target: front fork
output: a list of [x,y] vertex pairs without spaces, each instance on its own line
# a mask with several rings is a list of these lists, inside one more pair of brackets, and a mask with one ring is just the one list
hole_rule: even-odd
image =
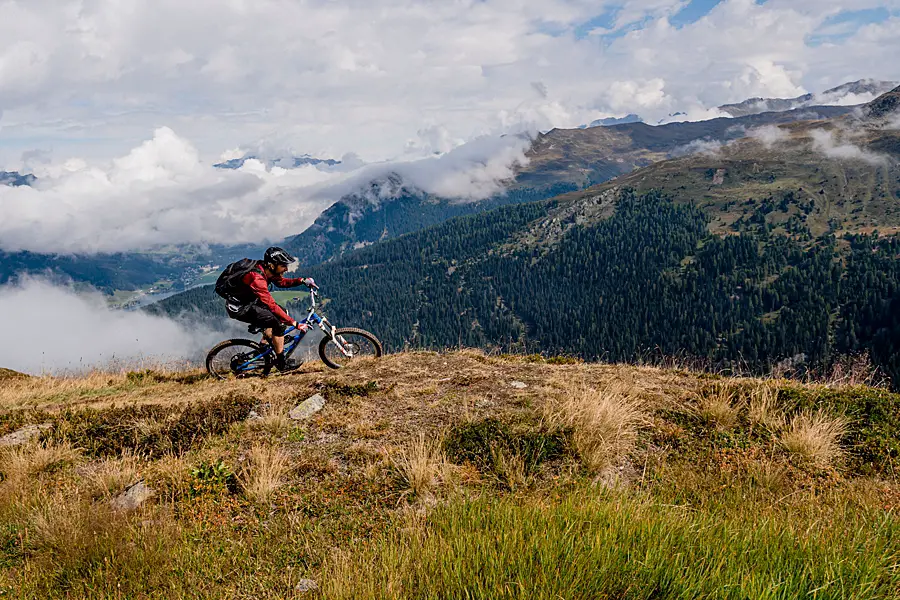
[[319,323],[320,329],[331,339],[341,352],[343,354],[348,358],[352,358],[352,353],[345,348],[346,342],[342,337],[335,334],[337,328],[328,322],[326,318],[323,317]]

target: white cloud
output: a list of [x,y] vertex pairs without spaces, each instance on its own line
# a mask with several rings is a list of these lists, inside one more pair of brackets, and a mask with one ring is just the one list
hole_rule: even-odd
[[152,139],[105,165],[93,165],[79,159],[35,166],[39,180],[34,188],[0,186],[0,249],[42,252],[104,252],[147,249],[162,245],[185,243],[239,243],[275,240],[303,231],[326,207],[375,178],[397,172],[408,185],[440,196],[479,199],[502,191],[504,181],[511,179],[515,165],[524,164],[529,138],[516,136],[479,138],[438,157],[363,166],[357,158],[349,156],[346,171],[305,166],[289,170],[278,167],[268,168],[258,160],[247,160],[240,170],[217,169],[201,161],[195,148],[169,128],[159,128]]
[[[0,147],[0,167],[13,168],[23,151],[39,148],[61,155],[110,159],[134,148],[150,130],[166,125],[192,141],[203,160],[212,160],[228,148],[272,140],[301,154],[337,156],[354,151],[370,162],[399,156],[420,131],[443,131],[435,149],[446,152],[448,144],[525,125],[541,129],[576,126],[606,114],[638,112],[650,123],[680,112],[701,116],[711,107],[756,96],[773,97],[821,90],[858,77],[900,79],[896,61],[871,59],[900,55],[900,18],[846,30],[839,41],[813,47],[808,41],[848,7],[846,0],[724,0],[698,22],[676,28],[668,20],[687,3],[683,0],[341,0],[326,3],[303,0],[196,0],[187,5],[173,0],[8,0],[0,6],[0,123],[5,141]],[[606,15],[613,35],[603,39],[583,34],[593,19]],[[898,0],[860,0],[851,8],[898,7]]]
[[747,136],[757,139],[767,148],[771,148],[776,144],[789,138],[790,134],[776,125],[768,125],[752,129],[747,132]]
[[866,150],[854,144],[848,140],[848,132],[838,132],[821,129],[815,129],[810,132],[813,149],[829,158],[837,160],[858,160],[877,165],[883,165],[888,163],[890,159],[886,156]]
[[[77,294],[69,288],[37,279],[26,279],[17,283],[0,286],[0,327],[7,341],[16,341],[0,345],[0,366],[32,374],[58,373],[110,367],[129,368],[149,367],[195,360],[225,334],[205,330],[193,324],[189,329],[173,320],[137,312],[110,310],[101,294]],[[52,333],[35,335],[39,323]]]
[[724,144],[717,140],[705,140],[699,139],[678,147],[671,151],[671,156],[676,157],[698,154],[705,154],[714,156],[719,154]]

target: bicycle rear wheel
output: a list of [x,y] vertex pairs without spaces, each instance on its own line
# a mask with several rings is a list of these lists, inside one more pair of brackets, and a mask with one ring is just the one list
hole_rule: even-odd
[[239,339],[232,339],[221,342],[211,349],[206,358],[206,368],[209,374],[219,379],[226,379],[230,374],[237,377],[264,376],[269,373],[273,365],[273,357],[271,352],[262,354],[267,348],[253,340]]
[[335,336],[342,345],[347,354],[328,336],[323,337],[319,345],[319,356],[327,366],[336,369],[346,366],[352,361],[367,357],[374,358],[380,357],[383,353],[382,343],[370,332],[355,328],[339,328],[334,331]]

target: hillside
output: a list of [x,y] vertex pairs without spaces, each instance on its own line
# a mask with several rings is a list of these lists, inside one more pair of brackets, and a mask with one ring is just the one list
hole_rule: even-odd
[[[826,368],[841,355],[865,352],[897,385],[900,380],[900,294],[899,238],[871,235],[811,236],[809,220],[819,208],[802,197],[782,196],[775,201],[739,205],[749,213],[732,222],[730,235],[722,237],[714,224],[719,213],[655,193],[640,195],[628,190],[611,190],[574,201],[566,196],[550,201],[512,206],[464,218],[364,248],[339,259],[303,271],[317,280],[330,301],[325,312],[333,322],[370,329],[392,348],[476,346],[514,352],[568,353],[590,360],[635,360],[649,353],[697,356],[722,369],[747,368],[764,373],[785,362],[800,371]],[[222,318],[221,303],[210,288],[199,288],[163,301],[151,311],[172,314],[195,310],[212,318]]]
[[[477,202],[463,202],[458,199],[436,197],[411,188],[395,174],[369,183],[369,187],[341,198],[321,214],[308,229],[284,240],[281,244],[297,255],[303,265],[318,264],[363,246],[435,225],[455,217],[482,212],[506,205],[544,199],[599,183],[690,150],[689,144],[700,140],[706,143],[732,140],[743,136],[745,129],[773,123],[787,123],[812,116],[832,118],[847,114],[852,107],[812,107],[804,110],[762,114],[736,119],[723,119],[694,123],[676,123],[653,127],[638,122],[599,128],[551,131],[538,137],[528,154],[529,163],[517,173],[506,192]],[[161,249],[155,252],[89,256],[85,255],[64,256],[17,252],[5,253],[0,265],[0,284],[21,273],[52,273],[92,285],[110,293],[155,287],[176,281],[192,284],[201,265],[221,265],[245,255],[257,256],[263,248],[246,245],[234,247],[213,246],[200,252],[198,247],[184,246]],[[33,183],[34,176],[0,172],[0,184],[20,185]],[[295,156],[292,164],[321,164],[335,166],[337,161]],[[237,169],[245,159],[237,159],[215,166]],[[120,260],[127,266],[116,270],[115,263]]]
[[[263,380],[213,381],[194,373],[163,372],[97,373],[74,379],[0,379],[0,567],[0,589],[22,598],[320,597],[324,598],[513,597],[509,586],[526,586],[531,598],[586,597],[646,598],[763,597],[893,598],[900,581],[897,571],[900,491],[895,465],[900,447],[900,397],[847,379],[822,385],[711,376],[682,369],[494,356],[467,352],[396,354],[335,373],[311,363],[300,373]],[[322,411],[294,420],[290,410],[315,392],[326,398]],[[40,436],[17,446],[7,434],[25,430]]]
[[505,205],[539,200],[600,183],[683,153],[691,152],[691,143],[727,142],[742,137],[748,129],[811,118],[835,118],[848,114],[853,108],[821,106],[801,110],[755,114],[747,117],[651,126],[638,122],[583,129],[556,129],[538,136],[527,153],[528,164],[518,169],[506,193],[479,202],[462,202],[456,199],[430,196],[410,187],[396,174],[370,183],[369,188],[342,198],[319,216],[307,230],[285,241],[285,247],[297,255],[302,265],[312,265],[332,259],[356,248],[435,225],[454,217],[478,213]]

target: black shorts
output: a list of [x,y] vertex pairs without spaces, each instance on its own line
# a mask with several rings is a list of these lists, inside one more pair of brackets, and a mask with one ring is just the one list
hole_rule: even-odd
[[266,307],[258,304],[254,304],[244,308],[239,312],[233,312],[226,309],[230,318],[256,326],[262,329],[272,328],[274,336],[283,336],[287,325],[270,310]]

